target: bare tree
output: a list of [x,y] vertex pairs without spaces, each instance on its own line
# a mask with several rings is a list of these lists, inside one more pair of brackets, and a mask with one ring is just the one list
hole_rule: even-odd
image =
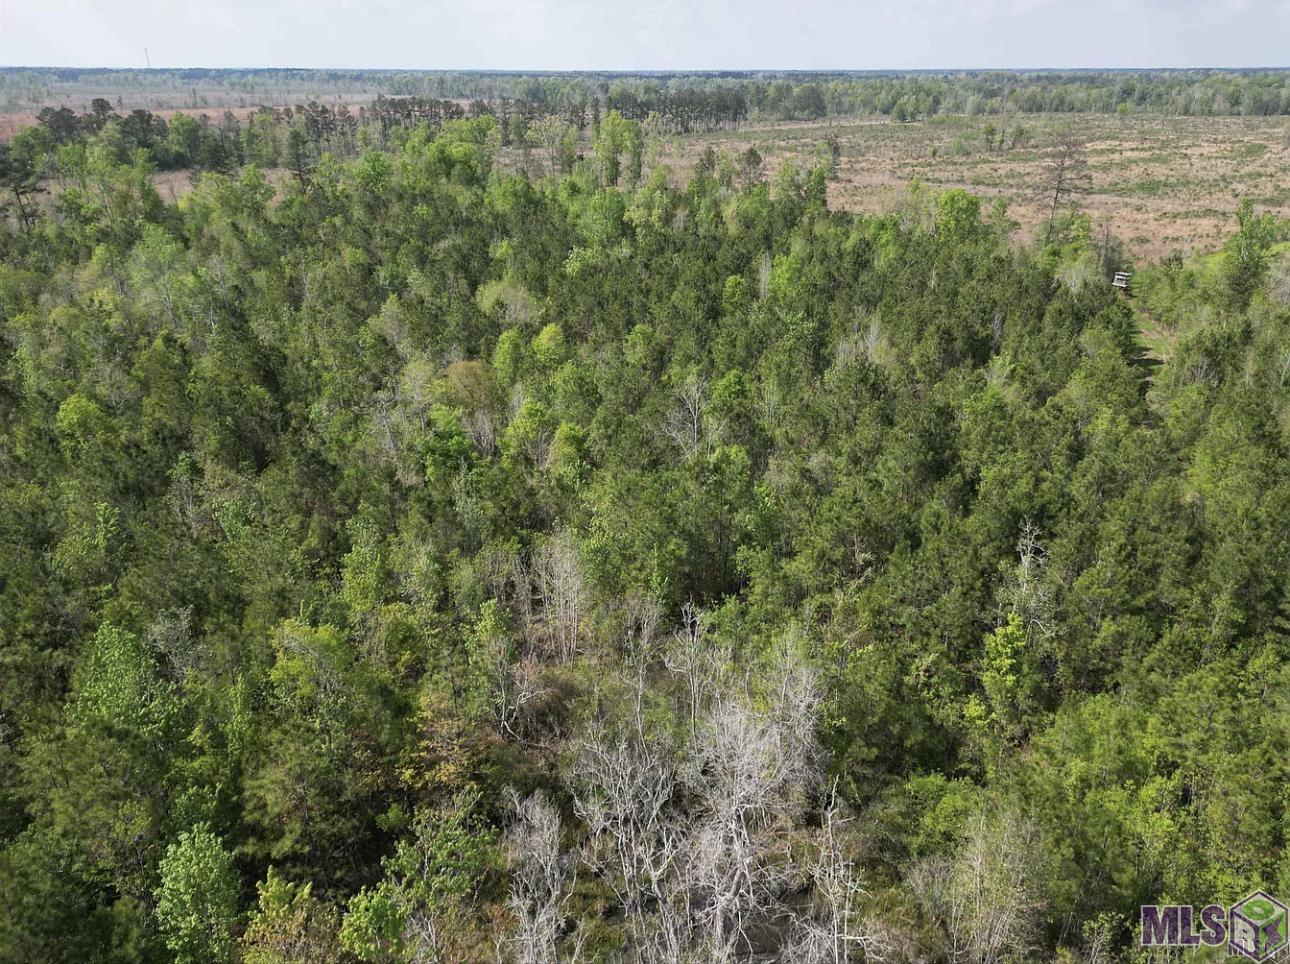
[[545,541],[533,555],[532,582],[541,604],[541,624],[557,658],[567,662],[577,653],[584,620],[589,605],[576,537],[568,529],[562,529]]
[[790,964],[844,964],[863,952],[865,961],[882,961],[884,949],[880,937],[861,915],[861,905],[867,896],[845,847],[846,826],[849,821],[837,796],[835,786],[824,813],[816,844],[817,850],[807,869],[813,890],[811,908],[799,917],[782,957]]
[[[576,745],[569,782],[576,813],[586,828],[580,851],[583,864],[614,896],[628,927],[627,958],[642,962],[725,961],[775,953],[787,960],[842,961],[862,950],[872,957],[880,947],[861,917],[862,892],[843,844],[839,804],[830,805],[814,861],[803,868],[794,858],[793,840],[818,781],[816,727],[820,706],[817,671],[806,661],[800,633],[783,637],[770,664],[739,674],[729,648],[706,635],[700,611],[689,605],[661,658],[680,684],[677,696],[689,718],[688,738],[677,746],[675,734],[651,732],[638,706],[634,720],[598,724]],[[640,688],[649,680],[643,667],[652,657],[657,609],[637,600],[628,603],[621,633]],[[790,906],[785,898],[807,881],[813,889],[808,909]]]
[[404,944],[409,949],[411,964],[445,964],[443,937],[440,926],[432,914],[419,910],[409,915],[403,931]]
[[161,611],[148,629],[146,640],[165,660],[168,673],[182,683],[192,672],[202,670],[210,655],[209,646],[193,632],[192,606],[179,609]]
[[759,299],[765,299],[768,295],[773,266],[773,261],[770,251],[762,252],[758,265],[757,288]]
[[1082,935],[1083,964],[1108,964],[1115,959],[1115,950],[1114,917],[1104,913],[1085,923]]
[[674,632],[672,642],[664,656],[664,662],[668,670],[680,678],[684,684],[692,742],[697,740],[700,711],[707,698],[719,688],[728,663],[729,651],[708,643],[703,625],[703,613],[691,603],[683,605],[681,626]]
[[[1043,578],[1048,553],[1041,542],[1039,528],[1026,521],[1022,526],[1017,543],[1018,565],[1004,585],[1003,602],[1008,610],[1022,617],[1029,641],[1033,643],[1051,639],[1054,633],[1054,603],[1049,585]],[[1007,617],[1001,613],[1001,622]]]
[[617,738],[599,732],[582,742],[575,758],[573,785],[575,810],[588,829],[583,855],[590,868],[609,886],[626,914],[637,953],[644,960],[679,960],[688,927],[687,890],[676,881],[684,876],[684,820],[672,804],[677,787],[672,757],[662,741]]
[[576,134],[574,127],[558,115],[547,115],[530,126],[530,132],[537,144],[545,150],[548,170],[551,176],[555,177],[564,167],[564,158],[567,151],[566,146]]
[[632,674],[634,713],[637,735],[643,740],[645,736],[644,707],[649,667],[654,654],[658,625],[663,613],[657,599],[638,593],[628,597],[620,606],[622,653],[625,665]]
[[752,951],[749,924],[784,912],[779,900],[797,871],[785,848],[783,830],[796,824],[805,804],[808,788],[817,782],[815,728],[820,705],[816,671],[803,659],[800,636],[792,632],[781,640],[757,709],[745,695],[731,695],[728,688],[716,690],[694,746],[687,773],[690,792],[699,802],[693,847],[693,872],[700,900],[697,917],[705,936],[705,952],[716,961]]
[[[392,466],[402,484],[410,487],[422,484],[425,478],[425,466],[418,447],[430,430],[428,414],[433,401],[432,388],[438,373],[436,367],[421,355],[412,352],[398,377],[388,380],[384,388],[374,394],[368,405],[370,428],[366,445],[377,464]],[[383,312],[382,317],[391,319],[386,327],[394,332],[387,337],[397,337],[400,314],[388,310]]]
[[781,895],[798,875],[789,856],[785,833],[800,794],[800,780],[808,771],[794,759],[794,740],[787,738],[784,728],[740,699],[716,700],[690,753],[676,759],[654,739],[589,737],[582,745],[575,764],[574,805],[588,832],[582,855],[591,870],[612,889],[628,920],[634,956],[645,961],[730,960],[753,952],[752,924],[768,922],[782,915]]
[[[805,641],[800,630],[793,629],[780,638],[774,652],[775,663],[770,678],[773,689],[770,694],[770,717],[782,745],[781,754],[786,768],[783,773],[784,785],[799,793],[814,782],[818,752],[815,729],[820,708],[820,673],[804,656]],[[796,804],[802,801],[794,799],[792,803]]]
[[514,821],[507,835],[506,844],[511,867],[511,885],[509,905],[517,923],[511,942],[514,952],[513,959],[520,964],[554,964],[558,961],[557,942],[566,919],[565,906],[572,881],[570,862],[561,849],[561,823],[557,809],[539,792],[521,801],[513,797]]
[[791,873],[791,866],[778,849],[779,842],[773,830],[785,810],[786,801],[796,796],[796,777],[800,770],[780,726],[752,711],[742,700],[720,701],[701,730],[687,781],[702,803],[689,851],[696,894],[696,919],[702,930],[704,951],[709,960],[730,960],[740,953],[752,953],[749,923],[768,917]]
[[496,428],[491,411],[486,408],[480,408],[467,414],[464,420],[465,427],[472,440],[483,455],[490,456],[495,452],[497,443]]
[[943,921],[951,941],[951,960],[976,964],[993,964],[1011,958],[1024,959],[1034,952],[1042,900],[1040,888],[1042,851],[1036,826],[1016,813],[1007,811],[978,814],[973,820],[961,851],[950,859],[927,862],[917,867],[909,880],[930,910]]
[[502,626],[492,621],[487,621],[477,632],[474,642],[477,659],[491,690],[493,711],[499,730],[518,737],[523,713],[529,705],[542,695],[540,667],[532,658],[516,659],[514,641]]
[[761,382],[756,399],[757,413],[763,427],[769,430],[774,430],[779,424],[783,403],[780,390],[775,380],[767,379]]
[[685,459],[689,459],[697,453],[704,438],[704,412],[708,399],[707,381],[700,375],[692,374],[674,389],[674,404],[664,421],[663,430],[666,436],[676,444]]
[[1061,133],[1045,164],[1043,186],[1038,195],[1046,201],[1050,201],[1050,210],[1047,239],[1051,241],[1054,223],[1059,207],[1091,189],[1092,181],[1085,153],[1085,144],[1072,132],[1068,130]]

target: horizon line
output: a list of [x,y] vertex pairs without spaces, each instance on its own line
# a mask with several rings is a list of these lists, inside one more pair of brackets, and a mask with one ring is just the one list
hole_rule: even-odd
[[639,68],[602,67],[561,68],[547,67],[424,67],[392,66],[374,67],[295,65],[270,66],[236,65],[213,66],[200,64],[157,66],[117,66],[61,64],[0,64],[0,71],[37,70],[68,70],[155,73],[183,70],[232,71],[316,71],[373,73],[392,72],[418,73],[529,74],[550,74],[691,75],[732,73],[805,74],[966,73],[1103,72],[1129,71],[1290,72],[1290,65],[1160,65],[1138,66],[1112,65],[1082,66],[1037,66],[843,67],[661,67]]

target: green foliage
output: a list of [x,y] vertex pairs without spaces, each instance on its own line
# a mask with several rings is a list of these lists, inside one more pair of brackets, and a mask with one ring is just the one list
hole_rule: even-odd
[[156,894],[157,918],[167,946],[177,961],[189,964],[234,960],[234,931],[238,922],[239,886],[231,855],[206,825],[199,825],[180,834],[177,841],[168,848],[160,863],[160,884]]
[[69,723],[84,725],[106,723],[144,733],[154,733],[168,722],[174,705],[170,688],[160,679],[151,656],[135,636],[106,624],[95,634],[78,666],[73,698],[68,708]]
[[241,960],[249,964],[285,964],[289,962],[320,962],[335,959],[335,917],[312,895],[312,883],[293,884],[270,867],[265,880],[257,884],[258,902],[240,942]]
[[1255,216],[1252,201],[1245,198],[1237,210],[1238,229],[1224,248],[1224,272],[1229,293],[1234,305],[1239,309],[1247,307],[1254,294],[1262,284],[1268,269],[1270,249],[1277,238],[1276,219],[1270,212]]
[[953,241],[962,242],[972,240],[981,230],[980,217],[981,199],[960,189],[956,189],[940,193],[936,202],[936,225],[938,233],[942,233]]
[[986,637],[982,684],[991,705],[993,717],[1003,726],[1010,728],[1033,715],[1034,671],[1027,665],[1032,662],[1027,651],[1027,640],[1021,617],[1015,613],[1008,613],[1008,622]]
[[[408,944],[408,923],[419,916],[440,926],[464,928],[466,919],[463,913],[467,899],[476,893],[491,862],[492,837],[478,826],[473,797],[459,797],[445,807],[418,813],[413,820],[413,835],[399,842],[393,855],[383,861],[385,876],[377,886],[361,890],[348,904],[340,933],[341,946],[362,961],[400,960],[417,948]],[[466,934],[458,933],[455,939],[462,940]]]
[[475,447],[463,429],[459,412],[442,404],[432,405],[427,414],[428,426],[425,461],[427,484],[437,487],[445,486],[472,461],[476,451]]
[[352,898],[349,904],[340,933],[341,945],[361,961],[380,961],[397,959],[396,952],[400,950],[406,916],[398,906],[397,898],[389,888],[379,887],[374,890],[364,889]]
[[558,366],[566,358],[566,346],[563,334],[557,324],[549,324],[542,329],[534,339],[530,347],[535,363],[541,371],[549,371]]
[[599,132],[596,139],[596,154],[601,166],[601,175],[604,183],[610,186],[617,186],[622,175],[623,155],[627,157],[627,178],[629,186],[633,185],[640,179],[643,146],[640,124],[626,119],[617,111],[612,109],[601,121]]

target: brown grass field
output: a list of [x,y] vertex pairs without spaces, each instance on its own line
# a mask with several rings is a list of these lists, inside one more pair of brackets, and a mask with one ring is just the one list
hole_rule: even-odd
[[[1153,259],[1176,250],[1185,253],[1214,250],[1233,229],[1233,213],[1242,197],[1251,197],[1258,208],[1290,217],[1290,118],[1203,118],[1074,114],[995,117],[937,117],[923,123],[895,124],[885,118],[826,124],[785,123],[667,139],[655,154],[683,180],[706,146],[736,154],[754,145],[772,174],[787,158],[796,157],[803,167],[813,162],[831,131],[841,146],[837,175],[829,189],[831,204],[849,210],[883,214],[904,205],[914,179],[935,190],[960,187],[989,199],[1004,198],[1025,239],[1048,214],[1047,205],[1037,197],[1045,182],[1045,155],[1061,130],[1068,128],[1085,143],[1092,188],[1076,202],[1091,215],[1098,234],[1107,228],[1138,258]],[[987,124],[1002,132],[1005,146],[999,150],[986,145]],[[1016,129],[1023,129],[1015,147],[1011,146]]]

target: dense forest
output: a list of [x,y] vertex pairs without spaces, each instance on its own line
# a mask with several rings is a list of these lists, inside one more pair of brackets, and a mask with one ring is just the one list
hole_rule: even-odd
[[[149,176],[157,157],[123,145],[119,118],[56,143],[38,128],[3,154],[9,204],[0,239],[0,959],[7,961],[1066,961],[1135,961],[1139,904],[1232,902],[1257,888],[1290,895],[1290,264],[1287,225],[1244,204],[1221,253],[1138,268],[1131,297],[1108,284],[1123,257],[1096,243],[1087,216],[1063,208],[1035,246],[1018,243],[1005,209],[964,192],[913,188],[898,214],[862,217],[827,208],[830,155],[765,176],[754,157],[707,154],[684,186],[642,163],[640,122],[611,109],[540,179],[496,164],[505,125],[490,114],[393,125],[346,158],[311,152],[276,186],[245,155],[213,165],[177,203],[162,200]],[[1171,333],[1167,361],[1143,352],[1138,312]]]

